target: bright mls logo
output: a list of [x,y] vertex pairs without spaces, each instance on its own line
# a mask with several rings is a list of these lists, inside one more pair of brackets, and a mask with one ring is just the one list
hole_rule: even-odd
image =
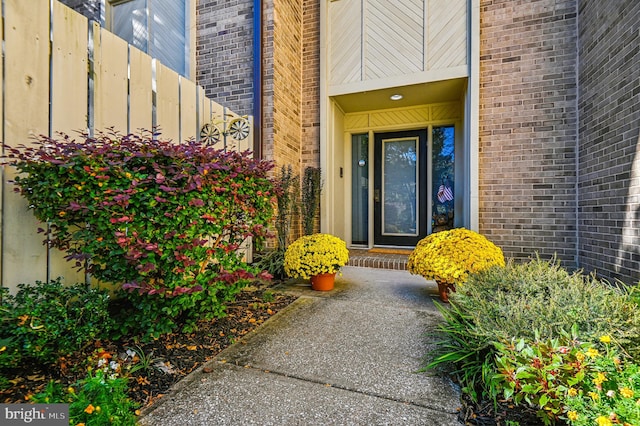
[[69,404],[0,404],[0,424],[5,425],[22,425],[26,424],[42,426],[67,426],[69,421]]

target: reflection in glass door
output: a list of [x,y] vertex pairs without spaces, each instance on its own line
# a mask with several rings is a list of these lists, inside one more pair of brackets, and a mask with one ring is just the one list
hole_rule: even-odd
[[432,169],[431,174],[432,202],[432,232],[437,232],[454,228],[454,211],[455,203],[454,199],[455,187],[454,183],[455,131],[454,126],[439,126],[432,129]]
[[368,155],[369,145],[369,139],[368,134],[352,135],[352,207],[351,212],[352,222],[352,244],[357,245],[368,245],[368,217],[369,165],[369,159]]
[[418,201],[416,192],[418,185],[418,136],[409,138],[389,139],[382,139],[382,186],[381,190],[382,202],[381,208],[382,220],[382,234],[392,236],[416,236],[418,228],[417,220],[419,213]]
[[374,178],[374,245],[409,246],[414,245],[427,234],[428,219],[427,176],[427,131],[417,130],[375,134],[374,144],[375,159]]

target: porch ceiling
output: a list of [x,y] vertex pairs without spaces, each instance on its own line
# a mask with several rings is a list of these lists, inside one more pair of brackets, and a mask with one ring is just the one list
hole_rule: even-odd
[[[381,89],[377,90],[339,95],[333,98],[340,106],[345,113],[388,109],[391,108],[408,107],[435,103],[456,101],[462,99],[466,85],[466,78],[454,79],[395,87]],[[401,94],[403,98],[397,101],[393,101],[389,98],[395,94]]]

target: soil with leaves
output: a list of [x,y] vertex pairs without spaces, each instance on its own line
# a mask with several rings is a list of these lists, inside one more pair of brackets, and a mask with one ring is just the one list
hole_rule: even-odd
[[[536,416],[536,410],[523,404],[523,405],[516,406],[507,401],[498,401],[497,405],[492,401],[473,402],[468,395],[462,394],[462,408],[459,413],[458,419],[463,425],[482,426],[538,426],[542,425],[542,421]],[[557,426],[565,425],[560,420]]]
[[240,340],[247,334],[258,327],[272,316],[295,300],[294,296],[275,293],[265,288],[248,287],[238,295],[236,301],[227,305],[227,315],[222,318],[200,323],[197,331],[189,334],[177,333],[167,334],[155,340],[144,342],[133,339],[122,339],[118,341],[95,341],[76,353],[58,359],[51,365],[45,368],[39,365],[23,365],[18,369],[13,370],[8,376],[11,386],[0,392],[0,402],[5,403],[27,402],[32,396],[43,391],[50,381],[55,381],[65,385],[70,385],[85,377],[88,370],[95,367],[96,361],[118,365],[122,375],[128,376],[128,395],[143,408],[152,404],[168,392],[171,386],[214,357],[225,348]]

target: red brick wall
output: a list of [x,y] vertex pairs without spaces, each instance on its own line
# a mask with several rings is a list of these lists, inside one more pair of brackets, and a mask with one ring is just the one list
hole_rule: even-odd
[[577,97],[576,77],[577,55],[576,45],[577,35],[576,0],[482,0],[480,4],[480,68],[479,213],[480,231],[502,248],[508,257],[524,258],[538,252],[546,259],[556,253],[566,267],[576,265],[576,187]]

